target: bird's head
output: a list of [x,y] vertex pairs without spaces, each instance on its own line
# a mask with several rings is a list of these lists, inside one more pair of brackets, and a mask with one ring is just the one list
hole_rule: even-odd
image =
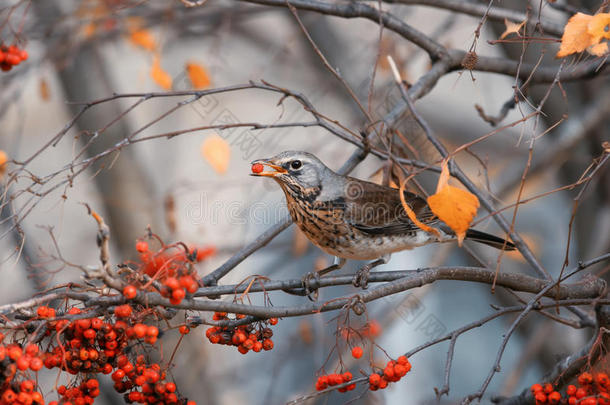
[[314,188],[321,189],[323,177],[328,173],[333,173],[320,160],[310,153],[298,151],[286,151],[268,159],[259,159],[252,162],[253,168],[252,176],[270,177],[277,181],[282,187],[286,186],[290,188],[309,189]]

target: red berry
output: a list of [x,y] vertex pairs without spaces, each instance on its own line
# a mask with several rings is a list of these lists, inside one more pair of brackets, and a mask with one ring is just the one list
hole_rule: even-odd
[[131,285],[126,285],[123,290],[123,294],[126,299],[132,299],[136,297],[137,295],[137,289],[135,286]]
[[256,163],[251,166],[252,173],[256,173],[256,174],[260,173],[264,170],[264,166],[263,165],[259,163]]
[[19,56],[18,55],[13,53],[8,53],[5,58],[5,62],[9,64],[10,65],[15,65],[19,64],[21,60]]
[[271,325],[276,325],[278,322],[278,318],[271,318],[270,317],[269,322]]
[[142,241],[138,241],[136,244],[136,250],[141,253],[144,253],[148,251],[149,247],[147,242]]
[[568,396],[572,396],[575,395],[577,389],[576,386],[572,385],[568,385],[566,389],[566,393]]
[[265,339],[263,342],[263,349],[266,351],[272,350],[274,346],[273,341],[270,339]]
[[164,282],[165,285],[172,290],[177,290],[180,288],[180,284],[178,280],[174,277],[168,277]]
[[357,346],[353,348],[351,352],[353,357],[357,359],[361,358],[363,354],[363,349],[359,346]]
[[188,326],[184,325],[183,325],[179,327],[179,332],[183,335],[185,335],[189,333],[190,332],[190,328]]
[[548,395],[548,399],[547,397],[549,403],[555,405],[559,403],[561,399],[561,394],[555,390]]
[[578,376],[578,383],[581,385],[587,385],[592,383],[593,381],[593,377],[590,373],[584,372]]
[[132,313],[132,308],[130,305],[126,304],[125,305],[121,305],[116,307],[115,310],[115,314],[117,317],[124,318],[129,317]]

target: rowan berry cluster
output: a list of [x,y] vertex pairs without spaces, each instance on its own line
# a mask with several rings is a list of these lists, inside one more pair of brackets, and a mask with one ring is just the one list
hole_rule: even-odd
[[7,46],[3,44],[0,47],[0,69],[3,71],[9,71],[15,66],[22,62],[28,59],[28,54],[26,50],[20,49],[17,45],[13,45]]
[[[316,383],[316,390],[321,391],[329,387],[343,384],[348,382],[352,380],[352,373],[348,371],[341,374],[336,373],[325,375],[319,376]],[[338,389],[339,392],[346,392],[355,389],[357,383],[353,383]]]
[[[57,368],[76,376],[70,385],[56,388],[61,400],[50,402],[54,405],[63,404],[91,405],[100,392],[98,381],[94,378],[95,374],[110,374],[116,391],[125,395],[125,400],[130,403],[135,402],[146,404],[183,404],[187,401],[179,396],[175,384],[166,380],[166,373],[159,363],[147,362],[146,358],[141,352],[144,344],[155,345],[159,335],[158,326],[145,324],[140,320],[145,310],[142,306],[136,307],[126,304],[118,306],[114,309],[114,316],[82,318],[70,321],[66,319],[55,320],[56,313],[54,309],[45,306],[37,307],[37,319],[46,323],[45,336],[50,337],[45,351],[41,351],[42,344],[27,344],[24,350],[18,342],[0,346],[0,375],[7,376],[0,386],[2,393],[0,404],[16,404],[25,405],[43,403],[42,396],[34,391],[35,383],[31,389],[28,383],[18,382],[18,377],[24,376],[27,370],[38,371],[44,366],[49,369]],[[73,307],[65,315],[77,317],[86,315],[81,309]],[[195,403],[189,400],[190,405]],[[21,397],[27,401],[21,401]]]
[[69,388],[64,385],[62,385],[57,388],[57,392],[61,397],[61,401],[53,401],[49,402],[49,405],[58,405],[59,403],[66,404],[70,403],[73,404],[83,404],[88,405],[93,404],[95,399],[100,393],[98,380],[91,378],[89,380],[83,381],[78,385]]
[[565,394],[564,398],[561,393],[554,389],[553,385],[549,383],[543,384],[533,384],[530,389],[535,399],[537,405],[548,404],[552,405],[556,404],[581,405],[610,405],[610,379],[606,373],[600,372],[593,374],[586,372],[582,372],[577,379],[577,385],[568,385]]
[[382,373],[374,373],[369,376],[369,388],[373,391],[386,388],[390,382],[397,382],[411,370],[411,364],[405,356],[401,356],[394,360],[390,360],[387,364]]
[[[236,346],[241,354],[246,354],[251,350],[256,352],[272,350],[274,345],[272,340],[273,332],[267,325],[276,325],[278,321],[277,317],[270,319],[236,327],[223,327],[217,326],[211,327],[206,330],[206,336],[211,343]],[[236,314],[234,319],[231,319],[226,312],[214,312],[213,319],[218,321],[243,319],[246,316],[242,314]]]
[[148,243],[144,241],[138,241],[136,244],[136,249],[139,253],[140,263],[140,270],[149,276],[164,279],[168,277],[178,277],[192,274],[192,271],[188,263],[193,262],[200,262],[204,260],[215,253],[216,249],[212,247],[189,248],[187,253],[184,249],[170,248],[164,245],[158,252],[151,251]]
[[32,404],[33,405],[44,404],[44,400],[42,394],[35,390],[36,384],[35,380],[24,380],[18,383],[16,380],[10,381],[7,379],[13,376],[8,376],[3,385],[2,392],[0,399],[0,404],[5,405],[13,404],[18,405]]
[[[200,262],[215,252],[214,247],[206,247],[199,249],[191,249],[186,253],[185,248],[180,250],[164,246],[157,252],[151,251],[147,242],[139,240],[136,244],[136,249],[139,253],[140,261],[137,274],[144,274],[160,281],[161,285],[158,292],[164,297],[170,299],[170,304],[179,305],[187,295],[196,292],[199,286],[197,273],[191,263]],[[128,299],[135,299],[139,288],[149,290],[154,289],[154,284],[132,277],[129,284],[123,288],[123,296]]]

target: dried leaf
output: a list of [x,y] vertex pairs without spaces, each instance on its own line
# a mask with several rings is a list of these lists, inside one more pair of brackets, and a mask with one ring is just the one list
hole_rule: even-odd
[[141,29],[137,30],[133,30],[129,37],[130,42],[134,45],[140,47],[144,49],[152,52],[156,50],[157,46],[156,42],[153,36],[149,30],[145,29]]
[[308,239],[304,233],[296,226],[294,229],[292,248],[292,253],[294,257],[299,257],[306,253],[310,243]]
[[45,78],[41,78],[39,84],[39,93],[42,100],[46,102],[50,100],[50,90],[47,82]]
[[418,220],[415,213],[407,203],[404,196],[405,186],[406,186],[406,180],[401,183],[399,191],[399,195],[401,200],[402,205],[406,212],[410,220],[417,226],[421,229],[427,232],[435,235],[440,238],[440,232],[436,229],[429,226],[423,223]]
[[442,166],[442,170],[436,194],[429,196],[427,200],[429,207],[435,215],[452,229],[456,234],[458,238],[458,243],[461,247],[462,242],[469,227],[476,214],[479,204],[478,198],[468,191],[452,186],[448,184],[449,172],[446,160]]
[[172,87],[172,79],[170,75],[160,67],[160,58],[156,55],[153,60],[153,63],[151,71],[151,76],[154,81],[161,87],[166,90],[170,90]]
[[205,139],[201,146],[201,154],[208,162],[217,173],[222,174],[226,173],[229,164],[231,152],[229,144],[224,139],[217,135],[212,135]]
[[519,32],[521,29],[525,24],[526,20],[525,20],[518,24],[511,21],[505,18],[504,22],[506,27],[506,30],[501,34],[500,39],[503,39],[512,33],[516,34],[520,36]]
[[556,55],[557,58],[564,57],[573,53],[584,51],[587,47],[591,45],[591,37],[588,32],[588,25],[591,21],[593,17],[589,15],[579,12],[570,18],[564,28],[564,32],[562,36],[560,49]]
[[211,82],[210,78],[205,68],[201,65],[193,62],[188,62],[186,66],[187,73],[192,85],[194,89],[204,89],[210,86]]

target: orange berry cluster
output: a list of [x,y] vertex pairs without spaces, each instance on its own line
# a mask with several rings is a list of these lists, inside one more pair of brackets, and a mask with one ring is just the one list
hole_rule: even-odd
[[411,364],[405,356],[401,356],[394,360],[390,360],[387,364],[383,371],[383,374],[372,373],[369,377],[369,388],[373,391],[386,388],[390,382],[397,382],[411,370]]
[[91,378],[82,382],[80,385],[69,388],[64,385],[62,385],[57,388],[57,392],[61,397],[61,401],[53,401],[49,402],[49,405],[57,405],[61,402],[63,404],[77,404],[90,405],[94,403],[96,397],[100,395],[99,383],[97,379]]
[[15,381],[9,383],[5,381],[2,388],[2,393],[0,397],[0,404],[5,405],[44,405],[44,400],[42,394],[39,392],[35,391],[36,383],[34,380],[24,380],[19,383]]
[[3,71],[11,71],[12,67],[17,65],[23,61],[28,60],[28,53],[24,50],[15,45],[7,46],[3,44],[0,47],[0,69]]
[[[278,321],[277,317],[264,321],[259,321],[255,323],[246,325],[241,325],[234,328],[217,326],[206,329],[206,336],[211,343],[236,346],[241,354],[246,354],[251,350],[256,352],[272,350],[274,345],[272,340],[273,332],[267,325],[276,325]],[[215,312],[213,316],[213,320],[231,320],[226,312]],[[237,314],[235,319],[242,319],[246,316],[242,314]]]
[[583,372],[578,376],[577,381],[578,385],[568,385],[566,389],[566,396],[562,402],[562,397],[561,393],[555,390],[552,384],[548,383],[543,385],[539,384],[533,384],[530,389],[536,401],[536,405],[547,404],[552,404],[585,405],[610,405],[610,378],[605,372],[599,372],[594,375],[588,372]]
[[[29,366],[31,370],[40,369],[35,359],[41,357],[41,362],[49,369],[58,368],[76,376],[88,376],[87,380],[69,387],[63,386],[58,387],[57,391],[61,398],[56,404],[90,405],[99,394],[99,385],[95,379],[90,377],[95,373],[110,374],[116,391],[124,394],[127,402],[136,402],[144,404],[184,404],[186,400],[178,396],[175,384],[165,380],[166,374],[158,363],[146,364],[145,356],[134,350],[141,347],[141,340],[151,345],[155,344],[160,333],[157,326],[143,324],[134,314],[143,312],[143,307],[136,308],[126,304],[115,307],[114,318],[105,319],[98,317],[84,318],[72,321],[66,320],[54,320],[55,310],[44,306],[37,309],[39,319],[48,319],[46,335],[51,336],[47,351],[37,356],[39,345],[27,345],[23,356],[18,356],[17,344],[12,344],[6,355],[18,358],[30,355]],[[79,308],[73,307],[66,314],[77,315],[84,313]]]
[[[316,383],[316,391],[322,391],[330,386],[334,386],[346,383],[352,380],[352,373],[348,371],[341,374],[336,373],[325,375],[319,376]],[[346,392],[355,389],[357,383],[353,383],[338,389],[339,392]]]
[[148,275],[152,277],[158,276],[158,278],[163,279],[167,277],[191,274],[187,265],[190,257],[196,262],[200,262],[213,255],[217,249],[210,247],[191,248],[187,255],[183,249],[168,249],[164,247],[157,252],[151,251],[147,242],[139,240],[136,244],[136,249],[139,253],[139,257],[141,262],[140,270]]
[[162,296],[170,299],[170,303],[177,306],[186,296],[187,292],[191,294],[196,292],[199,286],[198,283],[193,275],[187,274],[178,278],[171,276],[166,278],[163,282],[163,286],[160,292]]
[[[195,293],[199,287],[198,278],[191,261],[200,262],[215,252],[214,247],[206,247],[196,250],[191,248],[187,255],[183,249],[163,246],[161,250],[157,252],[151,251],[148,243],[144,241],[138,241],[135,248],[139,253],[140,260],[139,271],[160,281],[161,287],[158,292],[165,298],[169,298],[172,305],[179,305],[188,294]],[[139,285],[143,288],[138,280],[132,280],[131,284],[126,285],[123,290],[123,295],[127,300],[136,298]],[[154,288],[151,284],[146,284],[146,289]]]
[[[127,355],[122,355],[117,358],[117,368],[111,376],[114,383],[115,390],[120,393],[124,393],[124,397],[127,403],[158,404],[185,404],[184,400],[178,397],[176,384],[169,381],[165,381],[166,374],[158,363],[154,363],[150,365],[146,364],[144,355],[138,355],[134,363],[129,359]],[[195,401],[187,401],[186,405],[195,405]]]

